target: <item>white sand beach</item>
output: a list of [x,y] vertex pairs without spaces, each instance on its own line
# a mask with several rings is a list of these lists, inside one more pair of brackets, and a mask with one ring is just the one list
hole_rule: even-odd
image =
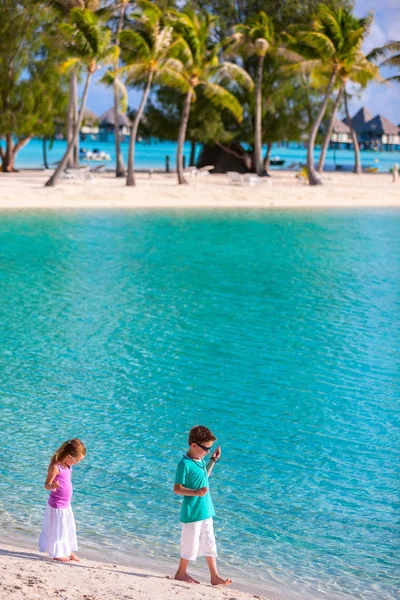
[[0,209],[109,209],[113,208],[146,209],[173,209],[258,208],[264,209],[346,207],[400,207],[400,179],[393,184],[391,174],[370,174],[334,173],[326,175],[325,186],[311,187],[296,179],[294,172],[284,171],[274,172],[272,177],[255,186],[237,186],[230,183],[227,176],[221,175],[189,179],[189,185],[177,185],[175,174],[153,174],[151,178],[145,173],[137,174],[137,187],[127,189],[124,179],[116,179],[112,173],[95,174],[91,180],[64,182],[53,188],[43,187],[50,174],[40,171],[23,171],[13,174],[0,174]]
[[[58,563],[45,557],[32,548],[24,549],[0,543],[0,600],[41,600],[45,598],[56,598],[60,600],[168,600],[176,598],[180,600],[197,600],[207,597],[213,600],[237,600],[264,599],[260,595],[248,594],[235,590],[234,586],[224,587],[213,587],[209,584],[192,585],[173,580],[170,575],[148,571],[134,566],[121,566],[114,563],[93,561],[82,559],[80,563]],[[273,600],[274,596],[269,596],[268,600]]]

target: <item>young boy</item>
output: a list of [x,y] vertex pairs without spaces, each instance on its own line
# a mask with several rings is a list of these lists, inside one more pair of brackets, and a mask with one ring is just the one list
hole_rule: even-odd
[[184,496],[181,511],[182,530],[181,537],[181,557],[179,566],[174,579],[196,584],[200,582],[187,574],[188,561],[193,561],[199,556],[205,556],[209,567],[212,585],[228,585],[232,583],[232,579],[224,579],[219,576],[216,562],[217,552],[213,528],[213,517],[215,513],[208,486],[209,486],[208,478],[221,455],[220,446],[213,452],[207,464],[204,459],[210,451],[216,438],[206,426],[196,426],[189,431],[189,449],[179,462],[176,473],[174,488],[174,493]]

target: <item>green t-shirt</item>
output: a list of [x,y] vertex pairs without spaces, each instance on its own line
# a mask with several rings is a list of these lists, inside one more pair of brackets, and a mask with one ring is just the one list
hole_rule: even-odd
[[[199,489],[203,487],[209,487],[209,482],[205,460],[196,461],[185,455],[184,455],[178,464],[175,479],[175,484],[179,484],[190,489]],[[183,496],[183,500],[180,519],[183,523],[187,523],[204,520],[215,515],[213,504],[211,498],[209,490],[205,496]]]

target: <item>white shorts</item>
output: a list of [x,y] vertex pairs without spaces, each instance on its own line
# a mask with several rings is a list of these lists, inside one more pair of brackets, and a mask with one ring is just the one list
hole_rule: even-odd
[[213,527],[213,519],[211,517],[204,520],[187,523],[182,523],[181,540],[181,558],[188,560],[196,560],[197,556],[217,557],[217,551]]

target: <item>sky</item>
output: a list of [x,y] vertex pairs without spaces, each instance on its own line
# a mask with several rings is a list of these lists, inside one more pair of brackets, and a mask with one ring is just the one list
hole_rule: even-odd
[[[389,41],[400,40],[400,0],[355,0],[355,13],[357,17],[362,17],[371,12],[375,13],[374,21],[369,35],[365,42],[363,49],[366,54],[376,46],[381,46]],[[400,83],[390,83],[384,84],[372,83],[360,94],[354,95],[349,104],[351,116],[363,105],[370,110],[373,115],[381,114],[396,124],[400,124]],[[112,106],[112,90],[97,82],[100,77],[100,72],[89,91],[88,106],[95,114],[100,115]],[[129,90],[129,106],[136,109],[140,100],[140,92]],[[382,69],[380,74],[387,77],[395,73],[394,69]]]

